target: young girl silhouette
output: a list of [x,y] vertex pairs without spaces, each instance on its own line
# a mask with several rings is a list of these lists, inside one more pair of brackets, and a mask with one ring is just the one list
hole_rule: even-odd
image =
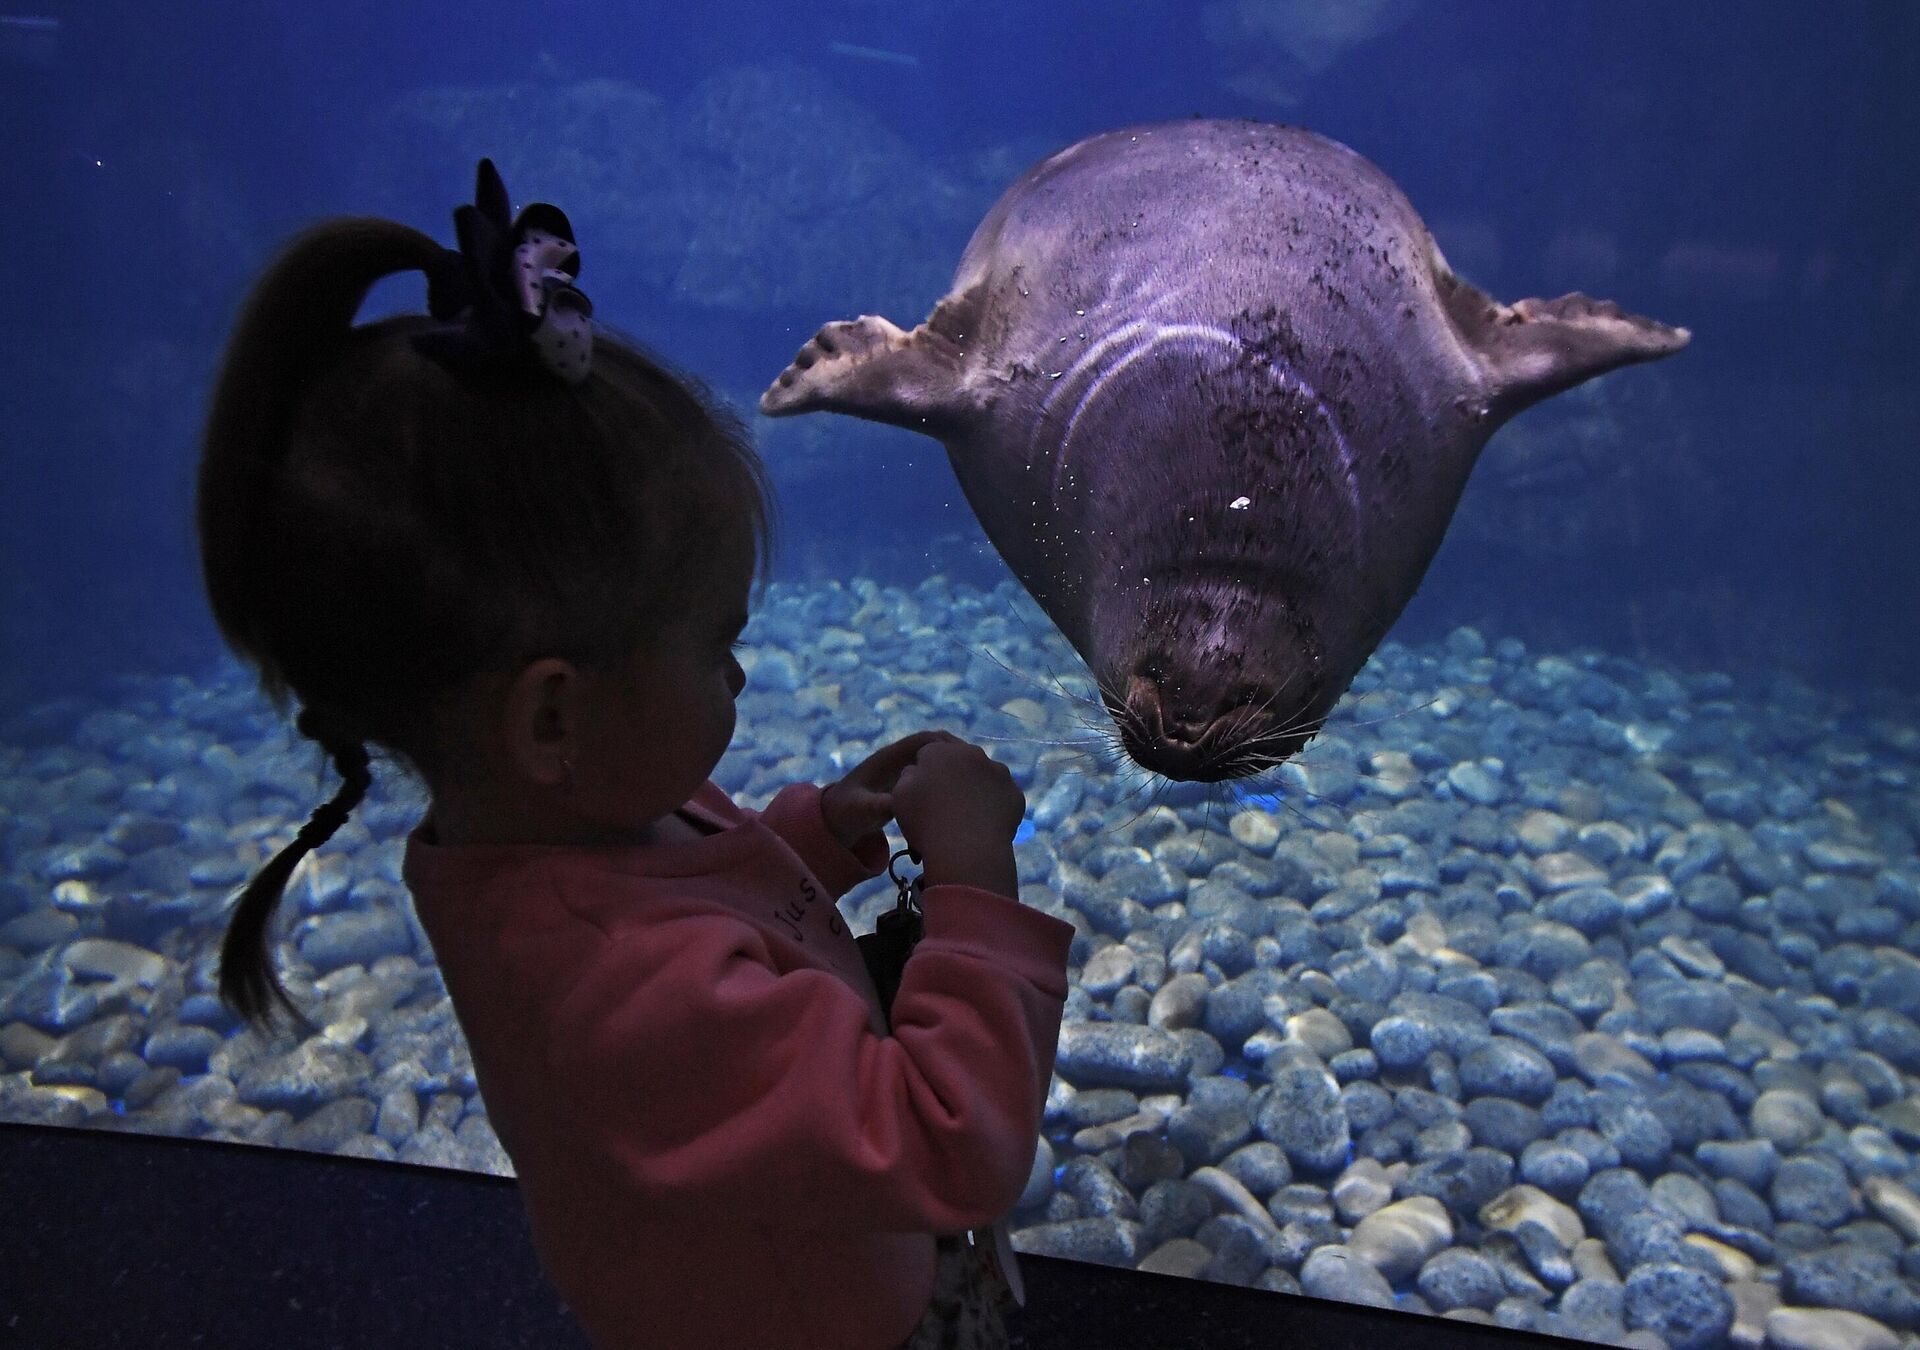
[[[369,218],[329,221],[295,240],[259,281],[240,317],[215,393],[199,477],[198,520],[206,586],[220,629],[282,709],[299,700],[298,729],[324,747],[346,782],[245,889],[222,947],[221,992],[250,1021],[291,1006],[268,961],[266,927],[289,873],[342,823],[370,785],[369,745],[382,748],[425,781],[431,806],[408,840],[404,872],[467,1041],[491,1123],[514,1163],[546,1269],[598,1347],[874,1347],[991,1344],[999,1331],[993,1261],[961,1235],[1008,1212],[1027,1179],[1061,1017],[1070,926],[1018,903],[1011,842],[1024,802],[1005,769],[944,732],[921,733],[881,748],[836,784],[788,786],[759,813],[739,808],[707,778],[729,743],[744,674],[734,654],[768,529],[759,466],[738,425],[687,381],[591,326],[567,217],[546,205],[510,218],[504,188],[484,161],[475,205],[458,210],[459,253],[405,226]],[[907,963],[888,1020],[834,898],[885,866],[890,818],[923,859],[924,936]],[[356,326],[355,313],[377,280],[412,269],[428,274],[430,313]]]

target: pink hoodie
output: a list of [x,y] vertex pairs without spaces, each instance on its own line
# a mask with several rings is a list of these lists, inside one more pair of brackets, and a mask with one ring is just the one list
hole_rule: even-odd
[[687,808],[722,831],[695,841],[647,847],[437,846],[426,821],[409,838],[404,871],[470,1048],[489,1119],[515,1166],[545,1269],[599,1349],[883,1350],[902,1342],[921,1317],[932,1287],[935,1235],[982,1226],[1009,1211],[1026,1181],[1056,1047],[1072,926],[989,891],[942,885],[924,893],[925,930],[897,994],[890,1037],[857,948],[834,899],[885,866],[885,838],[876,832],[849,853],[825,829],[816,786],[794,785],[754,814],[708,782]]

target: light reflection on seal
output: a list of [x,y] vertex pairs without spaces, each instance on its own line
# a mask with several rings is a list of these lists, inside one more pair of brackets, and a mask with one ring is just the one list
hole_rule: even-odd
[[761,397],[767,415],[836,410],[938,437],[988,538],[1091,668],[1129,755],[1169,778],[1216,781],[1261,772],[1305,745],[1411,597],[1440,543],[1478,452],[1499,424],[1531,404],[1617,366],[1672,354],[1689,334],[1581,295],[1500,304],[1452,274],[1412,206],[1383,174],[1352,150],[1302,129],[1253,122],[1200,120],[1114,131],[1067,148],[1034,167],[1005,193],[974,232],[947,297],[910,333],[875,315],[826,325]]

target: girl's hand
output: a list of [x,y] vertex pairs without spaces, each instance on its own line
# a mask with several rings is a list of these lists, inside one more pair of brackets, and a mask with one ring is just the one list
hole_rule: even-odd
[[922,883],[928,887],[950,883],[970,885],[1018,900],[1018,878],[1012,841],[1024,816],[1025,798],[1007,768],[976,747],[952,737],[944,743],[928,744],[899,777],[893,796],[901,830],[923,864]]
[[851,849],[858,840],[888,824],[894,817],[891,794],[900,776],[925,746],[940,741],[958,742],[958,738],[945,731],[925,731],[903,738],[875,751],[839,781],[822,790],[821,808],[826,827],[843,846]]

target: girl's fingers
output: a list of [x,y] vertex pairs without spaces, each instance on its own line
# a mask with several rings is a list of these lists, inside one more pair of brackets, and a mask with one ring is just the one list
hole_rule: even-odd
[[912,734],[874,752],[854,770],[854,775],[862,784],[881,789],[890,787],[905,767],[912,762],[922,748],[936,740],[955,739],[950,732],[929,730]]
[[872,832],[883,828],[894,818],[890,795],[869,790],[844,779],[822,798],[822,813],[830,832],[847,845]]

